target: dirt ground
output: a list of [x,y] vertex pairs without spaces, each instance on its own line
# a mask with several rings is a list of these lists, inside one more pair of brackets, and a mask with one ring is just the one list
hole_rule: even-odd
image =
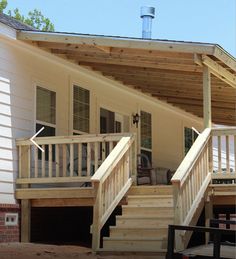
[[0,245],[0,259],[42,259],[40,258],[47,259],[51,258],[60,259],[100,259],[135,259],[158,259],[165,258],[162,256],[154,255],[138,254],[132,253],[134,254],[104,254],[106,253],[96,254],[92,253],[91,249],[89,248],[78,246],[72,246],[70,245],[66,246],[50,245],[27,243],[5,243]]

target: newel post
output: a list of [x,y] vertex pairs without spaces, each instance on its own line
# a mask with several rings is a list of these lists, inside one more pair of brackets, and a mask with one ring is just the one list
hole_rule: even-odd
[[[19,146],[19,178],[30,178],[30,156],[31,146],[29,145],[27,146]],[[25,189],[28,186],[24,186]]]
[[93,214],[92,233],[92,249],[94,252],[98,250],[100,246],[100,230],[101,212],[101,200],[102,202],[101,196],[102,192],[101,191],[101,186],[100,182],[95,182],[93,183],[94,185],[95,197],[93,209]]
[[[30,238],[31,218],[31,201],[28,199],[22,199],[21,202],[21,242],[30,242]],[[19,146],[19,178],[30,178],[30,156],[31,146],[29,145],[27,146]],[[23,187],[21,188],[29,188],[29,184],[25,184],[21,186]]]
[[[182,197],[181,189],[179,180],[175,182],[172,182],[173,188],[173,196],[174,214],[174,224],[177,225],[181,225],[182,223],[183,216]],[[175,237],[175,247],[177,251],[180,250],[184,249],[184,245],[182,236],[180,231],[177,231]]]

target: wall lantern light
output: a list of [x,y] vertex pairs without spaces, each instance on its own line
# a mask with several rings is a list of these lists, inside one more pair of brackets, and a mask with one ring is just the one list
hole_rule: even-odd
[[133,114],[133,124],[136,124],[136,128],[138,128],[138,124],[140,119],[140,115],[137,113],[135,114]]

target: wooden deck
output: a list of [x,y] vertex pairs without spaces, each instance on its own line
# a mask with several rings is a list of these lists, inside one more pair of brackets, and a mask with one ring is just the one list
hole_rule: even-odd
[[[172,187],[158,186],[141,187],[136,186],[137,172],[137,145],[135,135],[131,134],[109,134],[89,135],[37,138],[37,143],[45,149],[45,153],[39,153],[38,149],[27,139],[17,140],[19,151],[19,176],[16,181],[16,198],[21,200],[21,210],[22,214],[21,231],[22,241],[30,241],[30,207],[44,207],[93,206],[92,242],[94,252],[100,249],[101,230],[115,208],[119,205],[126,204],[125,211],[132,214],[139,213],[143,220],[148,213],[153,214],[152,205],[148,210],[142,203],[147,201],[147,195],[155,196],[171,194],[173,213],[172,223],[183,225],[196,225],[200,213],[206,204],[207,219],[211,218],[212,206],[217,199],[227,199],[227,203],[233,203],[236,192],[236,165],[235,161],[236,155],[236,128],[222,129],[224,130],[206,128],[199,136],[186,156],[176,171],[172,179]],[[177,235],[177,252],[185,249],[191,236],[186,234],[185,239]],[[128,207],[125,197],[136,194],[139,206]],[[213,158],[213,138],[217,139],[218,143],[217,164]],[[230,140],[233,140],[234,154],[234,162],[230,161],[230,150],[229,146]],[[222,156],[222,149],[225,145],[226,153],[225,157]],[[125,250],[122,244],[116,249],[120,251]],[[154,251],[155,244],[149,249]],[[165,218],[165,214],[161,214],[161,219]],[[133,249],[127,246],[127,251]],[[132,238],[130,243],[133,247]],[[136,239],[135,244],[139,247]],[[154,222],[150,218],[149,222]],[[153,203],[152,199],[148,201]]]

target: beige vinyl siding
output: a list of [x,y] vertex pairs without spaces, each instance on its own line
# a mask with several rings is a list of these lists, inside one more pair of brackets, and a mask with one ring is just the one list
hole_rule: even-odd
[[16,67],[14,64],[12,69],[9,68],[12,61],[12,57],[9,51],[4,51],[4,46],[0,45],[1,50],[0,53],[0,123],[0,203],[12,204],[16,203],[14,196],[14,184],[17,173],[18,163],[17,149],[15,145],[15,141],[16,135],[18,138],[23,137],[28,137],[31,131],[32,117],[32,105],[33,101],[29,94],[30,86],[29,84],[30,80],[24,80],[24,76],[17,75],[14,71]]

